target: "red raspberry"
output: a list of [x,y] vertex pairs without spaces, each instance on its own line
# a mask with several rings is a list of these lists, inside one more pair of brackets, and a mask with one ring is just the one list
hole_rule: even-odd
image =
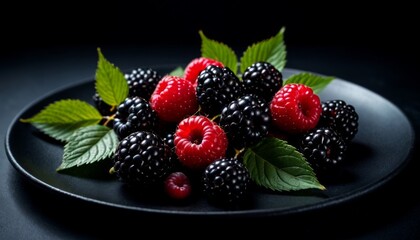
[[188,168],[198,170],[203,169],[213,162],[224,157],[228,146],[228,141],[225,133],[220,126],[216,124],[208,118],[199,114],[198,116],[191,116],[185,119],[180,122],[176,131],[174,141],[176,154],[181,163]]
[[166,179],[164,183],[165,190],[168,195],[172,198],[174,199],[181,200],[187,198],[191,193],[191,185],[189,179],[184,173],[180,172],[172,172]]
[[166,75],[162,79],[158,84],[150,99],[150,103],[152,108],[158,115],[159,119],[165,122],[179,122],[184,118],[195,113],[198,109],[198,105],[195,93],[195,89],[189,82],[184,79],[180,77]]
[[313,91],[310,87],[302,84],[286,84],[276,93],[270,105],[270,108],[274,125],[281,130],[290,133],[303,133],[315,127],[320,119],[321,112],[322,112],[320,99]]
[[194,88],[197,86],[197,78],[201,71],[205,69],[207,66],[211,65],[215,65],[222,68],[224,67],[222,63],[216,60],[208,58],[202,57],[198,58],[196,58],[191,61],[186,67],[184,71],[184,78],[189,81],[193,84]]

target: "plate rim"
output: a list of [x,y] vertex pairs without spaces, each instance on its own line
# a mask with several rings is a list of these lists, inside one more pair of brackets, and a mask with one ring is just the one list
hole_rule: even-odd
[[[157,209],[126,205],[117,203],[113,203],[85,196],[60,189],[37,178],[20,165],[12,153],[10,140],[13,129],[21,117],[25,113],[45,99],[61,91],[77,86],[94,82],[93,78],[86,79],[74,82],[49,91],[29,103],[16,114],[8,126],[5,138],[5,145],[7,158],[12,165],[19,173],[36,186],[79,200],[104,206],[144,213],[148,213],[168,215],[197,216],[238,216],[243,217],[250,216],[254,217],[263,216],[282,216],[304,212],[312,211],[317,209],[330,207],[359,198],[373,191],[386,184],[403,170],[412,159],[415,139],[415,134],[413,126],[410,120],[407,116],[399,107],[389,100],[382,96],[362,86],[334,76],[334,81],[343,82],[363,89],[388,103],[392,107],[403,116],[409,127],[410,136],[409,140],[411,144],[406,157],[400,164],[389,173],[380,178],[375,181],[339,195],[330,197],[322,201],[309,204],[302,206],[296,206],[287,208],[265,209],[248,209],[231,211],[222,209],[214,211],[208,211],[198,212],[181,210]],[[284,70],[293,74],[305,71],[320,75],[324,75],[311,71],[307,71],[294,68],[284,68]],[[169,67],[163,64],[160,68]]]

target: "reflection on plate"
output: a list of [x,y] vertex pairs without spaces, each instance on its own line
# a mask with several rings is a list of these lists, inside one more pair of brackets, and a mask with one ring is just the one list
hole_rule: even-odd
[[[79,177],[68,174],[59,174],[55,170],[62,160],[63,148],[61,144],[47,139],[29,124],[21,123],[18,119],[31,117],[51,102],[66,98],[81,99],[90,102],[94,91],[94,84],[92,80],[53,92],[33,103],[21,112],[10,125],[6,138],[6,146],[9,159],[13,166],[22,174],[37,184],[68,196],[112,207],[128,209],[133,211],[177,215],[201,215],[262,216],[267,215],[276,216],[316,209],[348,201],[373,190],[388,181],[398,173],[407,162],[414,142],[414,134],[411,125],[405,115],[394,105],[380,96],[362,87],[340,79],[336,79],[320,94],[321,100],[342,99],[351,104],[357,109],[359,116],[359,131],[350,147],[348,160],[338,174],[330,179],[320,179],[321,183],[325,185],[327,190],[319,193],[308,191],[285,193],[278,193],[263,191],[255,193],[252,204],[246,209],[226,211],[209,205],[204,198],[197,197],[186,204],[178,205],[163,197],[153,198],[136,193],[121,183],[112,178],[103,177],[99,178]],[[283,72],[286,77],[298,71],[286,68]],[[169,68],[156,69],[161,72],[170,72]]]

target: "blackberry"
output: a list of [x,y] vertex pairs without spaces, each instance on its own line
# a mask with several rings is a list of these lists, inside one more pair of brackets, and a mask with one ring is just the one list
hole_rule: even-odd
[[278,90],[282,87],[283,82],[282,73],[276,69],[273,65],[267,62],[256,62],[247,68],[244,72],[242,77],[245,90],[246,93],[250,94],[254,94],[262,98],[267,102],[270,102],[273,97]]
[[127,97],[125,101],[118,106],[115,119],[113,128],[119,139],[121,139],[136,131],[151,130],[155,127],[158,121],[157,116],[155,112],[151,107],[148,101],[142,98],[138,97]]
[[[167,133],[161,138],[168,147],[169,152],[170,151],[169,155],[174,163],[178,163],[179,161],[175,152],[174,135],[174,133]],[[173,164],[178,168],[182,165],[179,164]]]
[[167,146],[171,148],[172,150],[175,146],[174,143],[174,133],[166,133],[163,137],[163,139]]
[[131,134],[120,141],[114,156],[114,164],[112,169],[120,180],[127,183],[145,186],[149,186],[162,181],[171,171],[172,163],[168,160],[167,153],[168,153],[167,148],[162,139],[153,133],[146,131],[139,131]]
[[150,68],[138,68],[133,70],[129,74],[125,74],[125,77],[129,86],[129,96],[137,96],[149,100],[158,83],[162,78],[157,71]]
[[116,111],[115,109],[113,110],[111,106],[104,102],[102,98],[101,98],[97,92],[92,96],[93,101],[95,106],[101,114],[101,115],[105,116],[109,116],[113,115]]
[[233,101],[226,106],[222,111],[219,124],[225,131],[231,145],[237,149],[241,149],[245,147],[249,147],[256,144],[264,138],[268,134],[268,130],[271,120],[271,118],[268,104],[263,100],[259,99],[255,96],[245,95],[236,100]]
[[196,90],[198,102],[200,105],[203,112],[209,115],[213,116],[221,113],[223,107],[239,97],[243,95],[243,87],[242,83],[238,78],[229,68],[225,67],[224,68],[213,65],[208,65],[205,69],[201,71],[197,79],[197,85]]
[[353,106],[348,104],[342,100],[331,100],[322,102],[322,111],[320,119],[318,123],[318,127],[329,127],[339,134],[343,140],[347,143],[351,141],[355,136],[358,130],[358,121],[359,117]]
[[203,190],[209,201],[213,203],[228,207],[238,206],[244,203],[249,196],[250,184],[250,178],[249,173],[243,164],[238,160],[234,158],[224,158],[214,162],[207,166],[203,174]]
[[302,139],[299,147],[301,151],[308,161],[315,169],[320,170],[328,170],[333,168],[342,162],[343,160],[346,149],[346,145],[340,137],[332,129],[328,128],[315,128],[304,135]]

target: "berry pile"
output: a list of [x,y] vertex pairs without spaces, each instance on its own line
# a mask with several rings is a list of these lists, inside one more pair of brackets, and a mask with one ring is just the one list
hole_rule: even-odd
[[120,141],[114,156],[114,164],[112,170],[121,181],[134,185],[159,187],[165,191],[170,198],[180,201],[188,198],[193,192],[201,192],[212,203],[228,207],[239,206],[248,200],[252,181],[249,173],[242,160],[241,150],[254,146],[268,136],[278,134],[292,138],[291,144],[304,155],[314,170],[327,174],[345,160],[345,153],[348,145],[355,136],[358,129],[358,116],[354,107],[339,99],[322,102],[317,94],[308,86],[301,83],[283,83],[283,74],[268,62],[259,61],[246,68],[242,75],[237,74],[217,60],[201,57],[192,60],[187,66],[182,77],[166,75],[162,77],[153,69],[135,69],[126,76],[129,88],[129,96],[114,110],[105,104],[96,93],[93,97],[96,106],[103,114],[114,115],[113,128]]

